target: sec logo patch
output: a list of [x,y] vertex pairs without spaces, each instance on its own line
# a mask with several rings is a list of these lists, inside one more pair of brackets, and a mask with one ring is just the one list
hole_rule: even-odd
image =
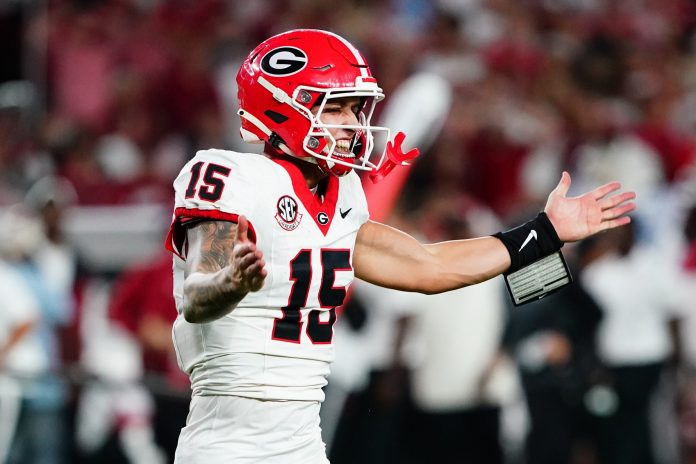
[[294,230],[298,227],[303,213],[299,213],[297,201],[292,197],[285,195],[280,198],[277,203],[277,212],[275,217],[280,226],[285,230],[290,231]]

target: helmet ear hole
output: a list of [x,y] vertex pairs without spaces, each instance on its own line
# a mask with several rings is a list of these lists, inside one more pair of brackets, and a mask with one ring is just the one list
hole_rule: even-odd
[[277,124],[281,124],[289,119],[288,117],[280,113],[271,110],[267,110],[263,112],[267,117]]

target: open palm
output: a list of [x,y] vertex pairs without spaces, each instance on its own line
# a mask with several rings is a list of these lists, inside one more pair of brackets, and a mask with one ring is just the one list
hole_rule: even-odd
[[622,187],[619,182],[611,182],[577,197],[565,197],[571,185],[571,178],[567,172],[563,172],[561,179],[557,187],[550,193],[544,210],[552,223],[560,239],[565,242],[577,241],[601,231],[621,226],[629,223],[631,218],[627,214],[635,209],[635,203],[631,201],[636,197],[635,192],[623,192],[611,195]]

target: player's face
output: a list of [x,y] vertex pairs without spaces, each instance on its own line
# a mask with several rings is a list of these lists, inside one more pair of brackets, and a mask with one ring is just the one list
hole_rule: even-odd
[[[328,100],[321,111],[320,120],[323,124],[336,125],[355,125],[359,124],[358,115],[361,109],[361,101],[359,97],[347,97],[343,98],[337,98]],[[349,128],[339,128],[333,127],[328,129],[331,134],[336,140],[336,146],[335,151],[339,156],[352,157],[351,147],[356,130]],[[316,115],[320,106],[315,106],[311,111]]]

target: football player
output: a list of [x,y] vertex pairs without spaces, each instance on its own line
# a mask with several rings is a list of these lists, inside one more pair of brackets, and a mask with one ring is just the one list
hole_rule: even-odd
[[179,314],[172,331],[180,366],[190,377],[193,393],[188,420],[180,436],[176,458],[179,463],[328,463],[320,432],[319,410],[333,355],[332,339],[337,307],[342,304],[354,276],[383,287],[428,294],[442,292],[481,282],[500,274],[522,271],[559,251],[563,243],[628,223],[634,193],[617,193],[618,183],[607,184],[579,197],[567,198],[570,176],[564,172],[540,216],[518,228],[488,237],[424,245],[399,230],[370,220],[358,170],[378,182],[394,167],[415,157],[417,150],[402,152],[403,134],[397,134],[382,153],[372,156],[375,133],[391,137],[387,128],[370,125],[374,107],[384,96],[362,54],[344,38],[322,30],[293,30],[267,39],[248,55],[237,74],[242,136],[246,141],[264,143],[264,155],[210,149],[198,152],[184,167],[174,183],[176,193],[174,219],[166,245],[174,254],[174,293]]

